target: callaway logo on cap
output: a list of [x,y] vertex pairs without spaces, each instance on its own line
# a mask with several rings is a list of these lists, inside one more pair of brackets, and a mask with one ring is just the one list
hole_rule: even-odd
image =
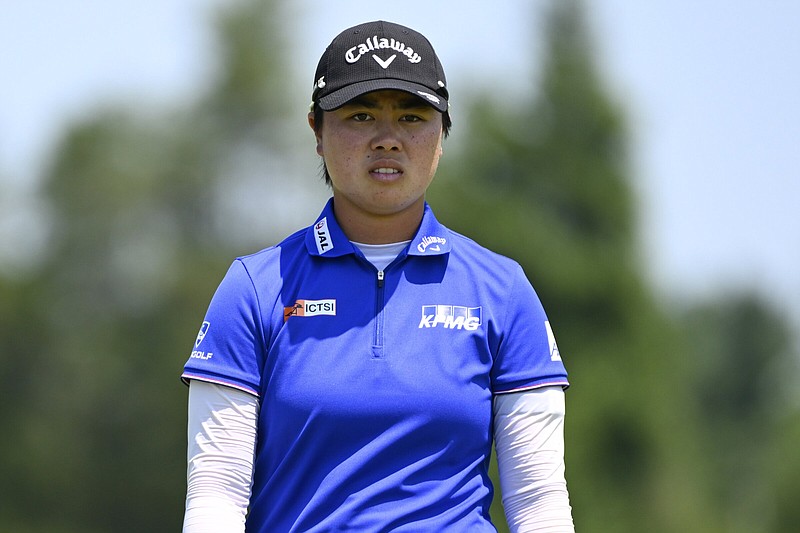
[[420,97],[439,111],[444,112],[448,110],[446,80],[442,66],[431,44],[424,36],[409,28],[385,21],[376,21],[359,25],[342,32],[332,41],[321,58],[316,71],[312,100],[323,110],[330,111],[340,107],[354,98],[368,92],[385,89],[401,90]]

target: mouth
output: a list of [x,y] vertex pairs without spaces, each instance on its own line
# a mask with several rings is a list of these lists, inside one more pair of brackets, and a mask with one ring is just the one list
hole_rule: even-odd
[[401,177],[404,172],[396,166],[388,166],[384,163],[369,170],[370,175],[375,179],[383,181],[389,181]]
[[387,175],[391,175],[400,174],[403,172],[398,169],[385,167],[382,167],[371,170],[371,174],[372,173]]

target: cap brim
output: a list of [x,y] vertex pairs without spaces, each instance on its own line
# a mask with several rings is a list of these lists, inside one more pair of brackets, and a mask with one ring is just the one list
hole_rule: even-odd
[[349,85],[324,96],[318,100],[319,107],[325,111],[332,111],[344,105],[351,100],[364,94],[375,91],[391,89],[403,91],[418,97],[423,101],[441,112],[448,111],[448,101],[439,94],[433,92],[428,88],[422,85],[402,80],[385,78],[383,79],[370,80]]

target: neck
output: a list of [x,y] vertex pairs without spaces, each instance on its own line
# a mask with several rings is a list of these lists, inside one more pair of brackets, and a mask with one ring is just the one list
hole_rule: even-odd
[[349,240],[365,244],[388,244],[411,240],[418,230],[424,211],[424,200],[418,202],[399,212],[390,214],[376,214],[353,208],[345,202],[339,201],[334,196],[334,211],[338,223]]

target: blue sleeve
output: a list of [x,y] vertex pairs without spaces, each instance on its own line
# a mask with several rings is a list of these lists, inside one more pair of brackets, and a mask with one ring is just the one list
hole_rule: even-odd
[[182,378],[185,382],[194,379],[230,386],[258,396],[260,395],[261,375],[260,368],[264,358],[264,346],[259,305],[253,283],[243,263],[238,260],[233,263],[213,296],[191,354],[184,367]]
[[517,265],[507,303],[506,317],[503,321],[501,341],[494,361],[492,373],[493,393],[503,393],[548,386],[557,386],[568,387],[567,373],[562,361],[553,332],[538,296],[519,265]]

